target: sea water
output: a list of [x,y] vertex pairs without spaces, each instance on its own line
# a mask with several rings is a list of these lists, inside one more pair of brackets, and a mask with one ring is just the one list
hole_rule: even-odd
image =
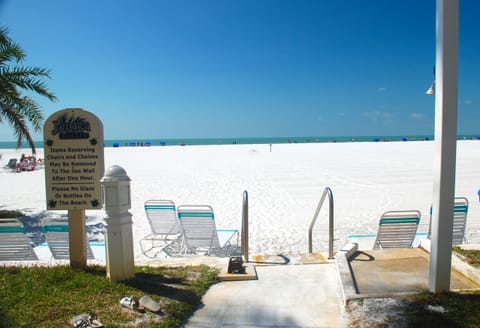
[[[104,140],[104,147],[123,147],[146,146],[157,146],[216,145],[241,144],[276,144],[299,143],[320,143],[343,142],[369,142],[406,141],[431,140],[435,138],[431,135],[419,135],[415,136],[340,136],[336,137],[332,136],[277,137],[251,137],[229,138],[189,138],[167,139],[108,139]],[[16,148],[16,142],[6,141],[0,141],[0,149],[12,149]],[[480,136],[474,135],[458,135],[457,140],[480,140]],[[39,148],[43,148],[43,141],[35,141],[35,146]],[[21,148],[28,148],[28,144],[24,141]]]

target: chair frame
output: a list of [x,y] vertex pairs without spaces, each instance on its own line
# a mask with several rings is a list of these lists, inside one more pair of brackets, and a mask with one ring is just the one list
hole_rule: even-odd
[[155,258],[162,252],[170,256],[173,256],[181,252],[181,245],[182,233],[180,225],[178,221],[176,205],[172,200],[147,200],[144,204],[145,213],[152,233],[148,235],[140,240],[139,244],[143,254],[150,258]]
[[[452,245],[459,245],[465,243],[469,243],[465,235],[468,215],[469,203],[468,199],[465,197],[455,197],[454,202],[453,224],[452,239]],[[431,239],[432,209],[430,206],[430,220],[428,234],[428,238]]]
[[[199,254],[223,256],[229,253],[228,247],[233,236],[237,235],[237,244],[238,242],[238,230],[232,229],[216,229],[215,215],[212,207],[208,205],[182,205],[177,208],[178,217],[184,238],[182,253],[187,254]],[[231,234],[225,241],[224,245],[220,245],[218,232]]]
[[[60,260],[69,260],[70,258],[69,226],[67,220],[62,218],[44,219],[43,226],[43,230],[47,244],[51,252],[53,259]],[[93,251],[88,241],[87,240],[86,245],[87,260],[95,259]]]
[[402,210],[400,211],[388,211],[383,213],[379,221],[379,226],[374,245],[374,249],[397,248],[411,248],[416,235],[421,216],[421,212],[417,210]]
[[0,261],[30,260],[39,260],[33,248],[30,240],[26,233],[24,226],[17,218],[13,218],[11,219],[0,219]]

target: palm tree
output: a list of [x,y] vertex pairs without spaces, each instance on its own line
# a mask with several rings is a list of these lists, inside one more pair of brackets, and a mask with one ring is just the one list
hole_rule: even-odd
[[7,121],[13,127],[15,135],[17,139],[17,149],[21,146],[22,140],[26,140],[34,153],[36,152],[35,145],[29,130],[28,121],[35,131],[41,131],[43,120],[43,116],[39,106],[34,99],[29,96],[21,93],[25,91],[30,91],[47,98],[52,101],[56,100],[56,96],[51,92],[48,89],[42,78],[50,78],[50,71],[46,69],[37,67],[27,67],[19,65],[26,57],[26,53],[22,50],[21,46],[14,42],[8,35],[8,29],[5,27],[0,27],[0,123]]

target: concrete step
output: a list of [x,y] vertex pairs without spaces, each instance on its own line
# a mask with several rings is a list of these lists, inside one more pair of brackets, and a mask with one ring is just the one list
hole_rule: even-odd
[[188,328],[213,327],[345,327],[343,301],[337,273],[333,262],[320,265],[260,265],[255,267],[258,275],[258,280],[222,282],[211,287],[202,299],[202,305],[184,326]]
[[328,258],[328,255],[324,253],[312,252],[314,253],[306,253],[270,255],[253,255],[249,257],[249,261],[258,265],[291,265],[314,264],[323,264],[331,262]]
[[225,281],[256,280],[257,276],[256,267],[261,266],[288,265],[322,264],[333,263],[333,259],[329,261],[328,255],[321,253],[300,253],[296,254],[291,254],[285,255],[281,254],[277,255],[254,255],[249,257],[249,262],[244,262],[243,265],[244,273],[232,273],[228,272],[229,265],[228,264],[224,267],[219,275],[220,280]]

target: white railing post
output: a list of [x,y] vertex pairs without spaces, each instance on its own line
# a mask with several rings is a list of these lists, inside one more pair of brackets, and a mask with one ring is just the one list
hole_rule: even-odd
[[245,262],[249,262],[249,234],[248,227],[249,223],[248,206],[248,195],[247,191],[244,191],[243,196],[242,217],[242,222],[241,241],[242,255],[243,253]]
[[333,243],[334,245],[334,207],[333,194],[330,188],[326,187],[323,192],[316,209],[309,227],[308,234],[308,252],[311,253],[313,252],[313,229],[325,199],[328,195],[329,199],[329,259],[334,259]]

